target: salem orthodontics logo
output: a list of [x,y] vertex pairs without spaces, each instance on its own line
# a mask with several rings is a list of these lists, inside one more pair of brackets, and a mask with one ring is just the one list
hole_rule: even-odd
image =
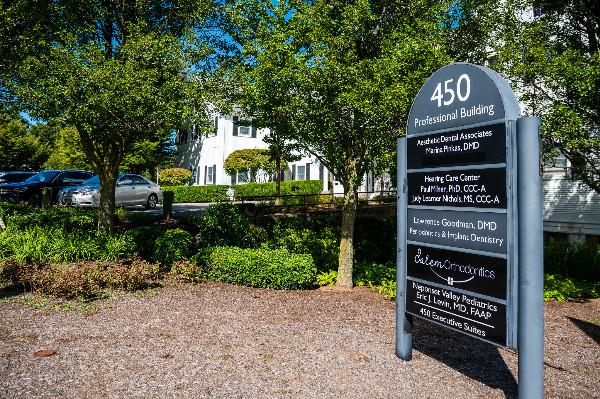
[[[451,286],[455,284],[467,283],[476,277],[480,277],[486,279],[495,280],[496,276],[495,272],[486,268],[483,266],[474,266],[457,263],[447,259],[442,260],[436,259],[428,254],[424,254],[421,248],[418,248],[414,258],[415,264],[429,266],[430,270],[439,278]],[[465,279],[457,280],[451,276],[443,276],[445,269],[454,273],[458,273],[463,274]]]

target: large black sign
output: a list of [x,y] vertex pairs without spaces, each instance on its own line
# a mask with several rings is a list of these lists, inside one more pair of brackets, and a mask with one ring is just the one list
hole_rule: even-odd
[[419,245],[407,244],[407,271],[409,276],[459,289],[466,290],[483,295],[506,299],[506,284],[507,272],[506,259],[455,251],[445,250]]
[[506,342],[506,306],[501,303],[425,284],[409,279],[407,283],[407,297],[412,299],[407,301],[406,306],[407,312],[473,336],[504,346]]
[[408,205],[439,206],[466,207],[493,208],[506,208],[507,204],[506,189],[506,168],[493,168],[489,169],[478,169],[408,173]]
[[407,275],[406,280],[398,282],[399,298],[406,298],[399,305],[400,315],[405,306],[406,312],[500,345],[515,347],[516,337],[514,326],[516,315],[506,311],[514,308],[515,274],[514,270],[515,226],[513,202],[516,170],[508,174],[507,169],[514,167],[515,155],[512,146],[516,138],[514,127],[520,112],[516,97],[505,80],[488,68],[465,63],[456,63],[439,69],[424,84],[412,105],[407,123],[405,141],[399,140],[399,181],[406,182],[398,189],[400,234],[399,247],[399,276]]
[[476,128],[453,130],[453,131],[430,135],[407,138],[407,169],[413,169],[427,167],[454,166],[465,165],[502,163],[506,162],[506,127],[504,123],[500,123]]
[[440,245],[504,254],[507,252],[507,215],[503,213],[489,213],[466,211],[446,211],[422,209],[407,209],[407,240]]

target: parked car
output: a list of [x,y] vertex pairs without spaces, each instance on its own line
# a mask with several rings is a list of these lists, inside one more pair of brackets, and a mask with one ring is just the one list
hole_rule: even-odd
[[26,202],[36,206],[41,204],[42,189],[47,188],[51,188],[52,201],[55,202],[60,189],[71,186],[79,185],[94,175],[90,172],[79,170],[45,170],[37,173],[21,182],[11,183],[7,183],[0,185],[0,201],[15,203]]
[[[117,182],[115,190],[115,201],[117,206],[125,206],[142,205],[149,209],[153,209],[162,199],[162,191],[158,185],[139,175],[133,174],[120,174],[117,178]],[[100,203],[100,184],[98,176],[94,176],[78,186],[66,188],[60,191],[58,195],[58,203],[64,205],[71,205],[85,207],[97,207]]]
[[7,183],[21,182],[30,177],[36,174],[36,172],[28,171],[0,171],[0,184]]

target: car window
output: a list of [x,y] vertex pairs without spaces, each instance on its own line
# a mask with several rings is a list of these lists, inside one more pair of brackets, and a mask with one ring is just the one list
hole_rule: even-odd
[[99,178],[96,174],[96,176],[90,177],[89,179],[85,180],[83,184],[88,185],[99,185],[100,183]]
[[88,176],[83,174],[79,172],[64,172],[58,177],[57,181],[58,183],[71,184],[79,184],[84,182]]
[[26,179],[27,182],[35,183],[42,182],[48,182],[53,180],[59,173],[58,171],[42,171]]
[[122,177],[121,177],[118,182],[118,185],[129,185],[133,183],[132,180],[131,176],[127,175]]
[[136,176],[134,174],[131,178],[134,184],[148,184],[148,182],[140,176]]

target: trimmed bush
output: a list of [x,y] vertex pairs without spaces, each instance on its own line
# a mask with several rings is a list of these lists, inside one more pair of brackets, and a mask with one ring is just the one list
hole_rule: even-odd
[[[281,195],[296,194],[320,194],[323,189],[323,182],[319,180],[307,180],[305,181],[282,181],[280,187]],[[239,200],[243,197],[274,196],[275,194],[275,182],[269,182],[265,183],[256,183],[240,184],[234,186],[235,198]]]
[[234,247],[218,247],[211,253],[205,273],[206,277],[211,280],[249,286],[276,289],[301,289],[313,286],[316,278],[316,268],[310,255],[304,254],[293,254],[284,249],[271,250],[263,248],[257,249],[245,249]]
[[178,186],[185,185],[190,183],[192,178],[192,172],[184,168],[171,168],[167,169],[164,169],[159,172],[159,178],[158,180],[161,186]]
[[172,191],[174,194],[174,203],[195,203],[218,202],[223,202],[229,200],[227,193],[230,186],[224,185],[213,185],[211,186],[176,186],[168,187],[168,191]]
[[205,211],[199,227],[199,236],[200,246],[204,247],[215,246],[235,246],[244,248],[249,247],[256,246],[255,237],[249,223],[248,219],[242,214],[236,205],[229,203],[221,203],[209,206]]
[[549,274],[545,274],[544,279],[544,301],[553,300],[564,301],[570,298],[600,298],[600,284],[581,280],[576,280],[559,275]]
[[154,251],[152,256],[152,260],[160,262],[164,269],[165,270],[169,270],[173,262],[189,256],[191,252],[192,241],[192,237],[190,233],[182,229],[170,229],[159,235],[154,242]]

